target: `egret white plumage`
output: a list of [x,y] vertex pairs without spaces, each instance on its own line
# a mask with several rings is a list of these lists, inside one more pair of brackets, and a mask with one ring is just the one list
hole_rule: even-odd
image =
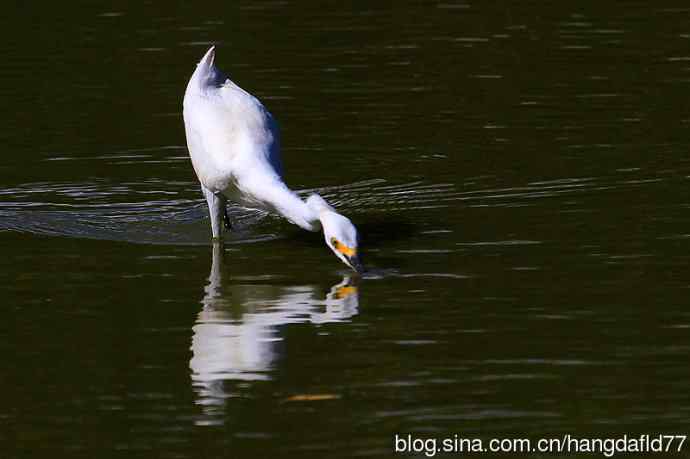
[[304,201],[284,183],[282,176],[279,135],[276,122],[260,101],[228,79],[214,64],[215,47],[211,47],[198,64],[187,85],[183,105],[183,112],[188,148],[193,166],[208,204],[213,239],[222,239],[223,221],[229,226],[226,209],[228,200],[246,207],[256,208],[279,214],[304,229],[311,231],[323,230],[326,244],[339,259],[356,271],[362,270],[358,254],[358,235],[355,227],[349,219],[339,213],[316,193]]

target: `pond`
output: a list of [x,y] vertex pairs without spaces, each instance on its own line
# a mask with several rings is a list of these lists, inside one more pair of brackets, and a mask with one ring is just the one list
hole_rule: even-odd
[[[686,434],[690,424],[689,367],[690,159],[690,9],[657,3],[443,2],[331,4],[254,1],[191,3],[73,3],[7,7],[0,41],[3,159],[0,163],[0,284],[2,288],[0,347],[4,357],[0,414],[3,457],[393,457],[396,435],[421,439],[478,438],[618,437],[628,435]],[[225,246],[211,244],[208,214],[186,148],[181,104],[187,79],[210,44],[217,44],[217,64],[238,84],[261,99],[281,125],[286,181],[303,195],[315,189],[358,226],[367,273],[357,276],[331,254],[319,234],[308,233],[278,217],[234,206],[228,208],[234,227]]]

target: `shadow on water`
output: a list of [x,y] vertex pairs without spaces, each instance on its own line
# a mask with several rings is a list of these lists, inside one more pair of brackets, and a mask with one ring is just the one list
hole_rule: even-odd
[[192,357],[189,363],[192,382],[197,398],[197,404],[203,407],[203,418],[197,422],[203,424],[222,424],[226,399],[237,395],[236,386],[239,382],[269,380],[274,366],[279,358],[279,345],[282,339],[279,327],[289,324],[302,323],[320,324],[346,322],[358,314],[359,298],[359,289],[356,278],[346,275],[324,295],[317,286],[309,285],[294,286],[282,285],[273,285],[260,278],[233,278],[224,262],[224,247],[214,242],[212,250],[212,262],[211,269],[201,302],[203,306],[197,317],[193,330],[191,347]]
[[[352,218],[355,224],[360,238],[359,243],[365,252],[370,249],[375,249],[384,243],[409,239],[419,232],[418,226],[411,220],[398,215],[385,216],[387,218],[378,218],[372,215],[366,215],[365,219]],[[323,240],[323,234],[306,232],[298,229],[293,229],[289,235],[290,240],[298,244],[303,244],[306,246],[313,246],[315,242]]]

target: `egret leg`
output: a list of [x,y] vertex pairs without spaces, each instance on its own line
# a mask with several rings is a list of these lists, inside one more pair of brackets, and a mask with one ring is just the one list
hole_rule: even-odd
[[226,204],[226,200],[224,196],[220,194],[215,194],[202,185],[201,186],[202,191],[207,201],[211,222],[212,235],[213,239],[218,240],[222,239],[222,228],[225,212]]

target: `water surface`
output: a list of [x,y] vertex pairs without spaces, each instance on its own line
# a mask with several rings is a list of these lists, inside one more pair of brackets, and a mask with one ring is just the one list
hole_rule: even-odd
[[[0,444],[4,457],[392,457],[395,433],[440,438],[457,434],[468,437],[611,436],[646,433],[686,434],[690,423],[688,275],[690,228],[688,137],[690,73],[690,9],[664,4],[582,2],[577,4],[444,2],[314,6],[284,2],[93,4],[7,6],[0,39],[3,160],[0,164],[0,282],[2,286]],[[231,207],[235,229],[224,249],[211,246],[205,206],[187,155],[181,113],[182,93],[196,62],[211,43],[218,43],[218,63],[236,82],[262,99],[282,125],[286,179],[301,194],[318,191],[359,226],[369,273],[358,279],[330,254],[321,238],[264,213]]]

